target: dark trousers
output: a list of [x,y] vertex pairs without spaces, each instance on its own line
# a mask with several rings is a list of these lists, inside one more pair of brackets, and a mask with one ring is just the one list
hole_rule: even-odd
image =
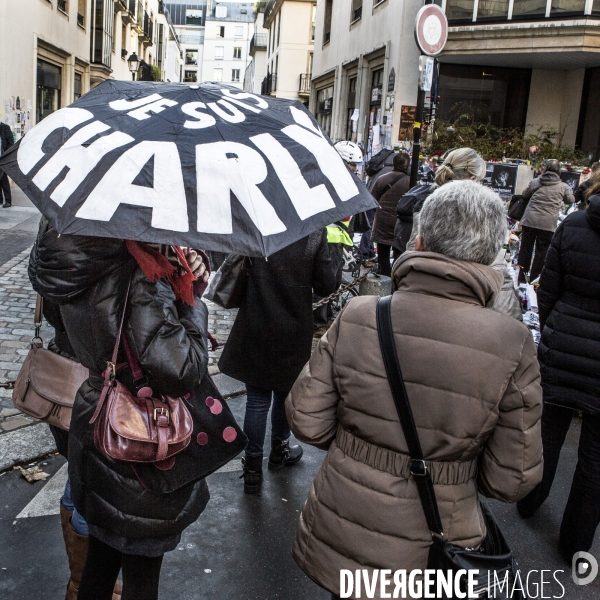
[[120,600],[158,600],[159,579],[163,556],[151,557],[123,554],[100,541],[96,537],[90,536],[88,553],[77,597],[80,600],[112,600],[113,589],[120,571],[122,569],[123,581],[123,592]]
[[266,431],[268,413],[272,402],[271,423],[272,430],[271,435],[272,439],[285,440],[289,438],[291,434],[285,411],[285,402],[288,392],[278,392],[247,385],[247,402],[243,429],[249,441],[245,452],[251,456],[262,456]]
[[[588,551],[592,545],[596,529],[600,521],[600,416],[584,414],[578,450],[578,461],[566,507],[563,516],[560,532],[560,550],[566,561],[570,562],[573,554],[579,551]],[[530,516],[539,508],[549,495],[556,472],[562,447],[569,429],[574,410],[544,403],[542,421],[542,434],[544,458],[543,479],[534,490],[518,503],[518,509],[525,516]]]
[[[371,240],[371,227],[368,231],[363,233],[359,245],[359,249],[364,259],[369,259],[375,257],[375,251],[374,244]],[[376,210],[377,209],[372,209],[366,212],[368,221],[372,226]]]
[[2,196],[4,196],[4,202],[8,204],[12,204],[12,197],[11,193],[9,180],[7,175],[0,170],[0,204],[2,204]]
[[380,274],[390,277],[391,275],[391,270],[390,255],[393,249],[393,256],[395,260],[400,254],[398,250],[390,245],[378,243],[377,246],[378,261]]
[[[519,282],[525,283],[525,273],[529,272],[529,278],[530,282],[536,279],[540,274],[544,265],[544,261],[554,233],[550,231],[524,226],[523,225],[518,258],[518,264],[520,268],[519,277]],[[533,265],[532,262],[532,256],[535,248],[535,256],[533,256]]]

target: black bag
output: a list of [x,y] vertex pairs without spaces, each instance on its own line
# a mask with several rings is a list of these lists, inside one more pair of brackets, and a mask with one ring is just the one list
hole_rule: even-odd
[[[457,546],[446,541],[431,476],[424,459],[399,363],[393,335],[391,312],[391,295],[378,300],[377,311],[377,326],[381,351],[389,383],[411,458],[411,473],[416,483],[428,526],[433,539],[429,554],[427,568],[431,569],[456,572],[461,569],[479,571],[475,588],[478,593],[476,597],[482,600],[490,598],[504,599],[525,600],[527,596],[520,591],[519,584],[513,595],[512,590],[518,568],[511,551],[496,521],[486,505],[481,502],[481,507],[487,530],[487,535],[482,548],[478,550],[470,550]],[[462,581],[462,591],[467,592],[466,577]],[[444,594],[441,598],[455,598]],[[499,582],[499,586],[494,586],[494,582]]]
[[208,372],[188,398],[182,398],[192,416],[193,422],[193,430],[191,442],[185,450],[163,464],[151,463],[140,463],[131,465],[139,481],[148,491],[158,494],[168,494],[206,477],[227,463],[244,450],[247,444],[247,438],[238,424],[229,407],[210,377]]
[[248,281],[248,270],[251,265],[249,258],[239,255],[230,254],[219,268],[204,295],[204,298],[217,304],[226,309],[239,308],[246,292]]
[[523,217],[523,216],[528,204],[528,200],[527,200],[521,195],[513,195],[509,201],[507,213],[510,218],[516,221],[520,221]]
[[371,229],[371,224],[365,211],[354,215],[353,225],[353,229],[354,233],[365,233]]
[[378,173],[384,166],[386,161],[390,155],[394,154],[394,150],[383,149],[376,154],[366,163],[365,168],[366,175],[372,177]]

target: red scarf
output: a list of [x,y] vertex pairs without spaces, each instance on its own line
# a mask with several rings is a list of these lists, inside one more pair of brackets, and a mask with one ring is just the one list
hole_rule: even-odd
[[126,240],[126,245],[129,252],[135,259],[144,274],[149,281],[154,282],[165,276],[175,292],[176,298],[190,305],[195,305],[193,284],[196,279],[190,268],[183,252],[179,246],[171,246],[178,257],[179,261],[185,272],[181,275],[178,275],[176,266],[170,263],[167,258],[146,244],[130,240]]

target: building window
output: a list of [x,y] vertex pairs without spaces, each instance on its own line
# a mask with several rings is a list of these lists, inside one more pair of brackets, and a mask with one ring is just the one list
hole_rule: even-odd
[[203,25],[202,20],[202,10],[187,9],[186,14],[185,21],[186,25],[192,25],[201,26]]
[[326,0],[325,5],[324,26],[324,30],[323,45],[330,43],[332,14],[333,0]]
[[240,80],[240,69],[234,69],[232,70],[232,74],[231,81],[234,82],[239,82]]
[[315,32],[316,12],[316,5],[312,5],[311,20],[311,41],[314,42]]
[[469,119],[477,123],[490,123],[496,127],[511,128],[521,128],[525,126],[531,76],[531,70],[527,69],[447,64],[441,63],[440,68],[438,118],[443,120],[454,121],[462,115],[468,115]]
[[85,21],[87,1],[85,0],[78,0],[78,7],[77,22],[80,27],[84,28],[85,26]]
[[82,95],[82,76],[81,74],[76,72],[74,76],[74,100],[78,100]]
[[593,0],[592,9],[592,14],[598,15],[599,13],[600,15],[600,0]]
[[184,71],[184,82],[189,83],[193,82],[197,82],[197,71],[191,71],[188,70]]
[[473,17],[474,4],[474,0],[447,0],[446,7],[446,14],[449,21],[472,21]]
[[196,50],[186,50],[185,55],[185,64],[188,65],[196,65],[197,67],[198,61],[198,51]]
[[216,46],[215,48],[215,52],[214,59],[217,60],[223,60],[224,56],[224,47],[222,46]]
[[233,50],[233,58],[236,59],[241,59],[242,57],[242,48],[240,47],[234,47]]
[[61,90],[62,72],[61,68],[52,64],[42,60],[38,60],[37,65],[37,83],[36,112],[37,122],[41,121],[45,117],[60,109],[61,101]]
[[508,17],[509,0],[479,0],[477,12],[477,20],[506,20]]
[[223,5],[218,5],[216,8],[215,14],[216,18],[226,18],[227,16],[227,6]]
[[121,56],[124,60],[126,57],[128,52],[127,49],[128,45],[127,44],[127,25],[123,22],[122,21],[121,32]]
[[362,15],[362,8],[363,0],[352,0],[351,9],[351,23],[361,19]]
[[572,15],[583,15],[585,8],[585,0],[552,0],[551,9],[551,16]]
[[57,0],[57,7],[58,9],[66,14],[68,13],[68,11],[67,0]]
[[589,161],[593,162],[597,161],[600,156],[600,121],[598,118],[597,103],[600,96],[600,68],[590,68],[586,70],[582,96],[581,113],[579,119],[579,124],[576,143],[576,147],[584,151]]
[[277,28],[277,47],[279,47],[280,42],[280,38],[281,20],[282,12],[280,11],[278,15]]
[[216,31],[216,37],[219,37],[224,38],[225,36],[225,26],[217,26]]
[[333,101],[334,89],[333,85],[317,91],[317,112],[316,117],[319,124],[329,137],[331,130],[331,122]]
[[546,8],[547,4],[546,0],[514,0],[513,11],[513,19],[522,18],[544,18],[546,13]]
[[[94,9],[91,13],[92,20],[91,33],[91,62],[97,64],[101,64],[110,68],[111,66],[112,51],[113,31],[114,23],[113,19],[114,11],[114,3],[107,0],[93,0],[93,5]],[[142,57],[142,53],[139,51],[138,56]]]
[[243,36],[243,26],[236,26],[235,28],[235,32],[234,37],[237,38],[242,38]]

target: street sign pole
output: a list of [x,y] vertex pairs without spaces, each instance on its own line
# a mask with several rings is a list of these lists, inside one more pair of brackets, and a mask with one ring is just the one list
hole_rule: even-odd
[[448,32],[448,22],[445,14],[439,6],[432,4],[433,0],[426,0],[424,5],[417,14],[415,28],[415,39],[421,51],[421,55],[419,59],[419,81],[416,112],[413,133],[413,146],[410,179],[411,188],[417,184],[424,112],[425,94],[431,90],[435,63],[433,58],[441,53],[446,43]]

